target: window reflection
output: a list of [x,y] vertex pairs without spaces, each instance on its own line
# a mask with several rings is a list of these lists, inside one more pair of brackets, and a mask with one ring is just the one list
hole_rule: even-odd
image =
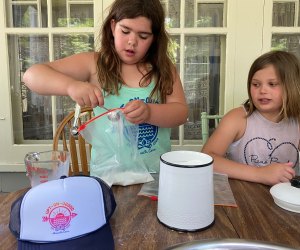
[[88,27],[93,27],[93,20],[94,22],[93,15],[93,5],[91,4],[80,4],[74,5],[74,4],[70,6],[70,26],[75,27],[81,27],[79,26]]
[[40,1],[31,1],[27,3],[26,2],[26,1],[13,2],[9,3],[7,0],[6,10],[7,16],[6,14],[6,19],[7,27],[47,27],[47,0],[42,0]]
[[12,26],[15,27],[38,27],[38,19],[37,6],[35,5],[14,5],[12,6],[13,10],[13,22]]
[[68,1],[54,1],[52,5],[53,17],[52,15],[53,24],[52,22],[53,27],[92,27],[94,26],[93,5],[92,3],[83,3],[85,2],[89,2],[91,1],[84,0],[79,2],[73,1],[69,3],[66,2]]
[[281,3],[283,2],[275,2],[273,5],[273,18],[272,25],[275,26],[290,27],[294,26],[295,14],[295,3],[291,2]]
[[195,1],[191,0],[186,0],[185,3],[185,27],[223,27],[223,20],[224,4],[222,3],[195,3]]
[[196,26],[199,27],[222,27],[223,25],[223,4],[219,4],[203,3],[204,4],[199,3],[197,6],[197,17]]
[[300,61],[300,34],[296,35],[286,34],[274,34],[272,37],[272,42],[271,46],[273,50],[281,50],[291,52],[295,54],[299,59]]

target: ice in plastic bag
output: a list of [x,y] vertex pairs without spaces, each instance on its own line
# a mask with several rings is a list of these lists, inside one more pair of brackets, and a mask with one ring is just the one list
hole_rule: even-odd
[[81,126],[78,131],[92,146],[90,169],[91,175],[99,177],[105,181],[109,185],[120,185],[124,186],[128,185],[148,182],[153,180],[153,179],[141,157],[138,151],[138,136],[139,130],[138,125],[130,124],[125,118],[120,109],[115,109],[93,118]]

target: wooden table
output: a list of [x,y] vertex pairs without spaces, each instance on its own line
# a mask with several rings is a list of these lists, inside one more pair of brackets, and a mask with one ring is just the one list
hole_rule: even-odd
[[269,191],[270,187],[259,184],[234,180],[230,180],[230,185],[238,205],[238,209],[223,208],[236,231],[239,238],[255,240],[261,240],[286,245],[300,250],[300,213],[291,212],[281,208],[275,204]]
[[[159,223],[156,216],[157,208],[157,202],[145,197],[136,195],[140,191],[141,185],[134,185],[126,187],[118,186],[114,186],[113,189],[117,205],[115,212],[110,222],[112,227],[116,249],[163,249],[172,245],[189,241],[195,240],[229,238],[241,238],[249,240],[254,240],[267,241],[271,243],[283,244],[295,248],[300,249],[300,214],[287,211],[282,209],[275,204],[269,192],[269,187],[258,184],[234,180],[230,180],[230,184],[238,206],[238,208],[215,206],[215,224],[206,230],[192,233],[183,233],[171,230]],[[0,248],[5,250],[16,249],[16,239],[10,232],[8,228],[9,217],[9,213],[12,202],[25,191],[21,190],[1,197],[0,214]]]

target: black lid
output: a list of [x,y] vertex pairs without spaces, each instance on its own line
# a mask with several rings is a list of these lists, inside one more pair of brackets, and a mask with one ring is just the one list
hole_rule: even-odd
[[298,188],[300,188],[300,176],[295,176],[295,177],[290,180],[292,181],[290,181],[292,186]]

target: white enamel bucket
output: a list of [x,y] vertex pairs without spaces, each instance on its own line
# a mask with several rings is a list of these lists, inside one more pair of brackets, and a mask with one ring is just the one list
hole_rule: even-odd
[[208,155],[199,152],[189,151],[172,151],[161,155],[160,160],[159,188],[158,191],[158,205],[157,216],[159,221],[166,226],[172,229],[182,231],[194,231],[203,230],[214,224],[214,199],[213,176],[213,158]]

